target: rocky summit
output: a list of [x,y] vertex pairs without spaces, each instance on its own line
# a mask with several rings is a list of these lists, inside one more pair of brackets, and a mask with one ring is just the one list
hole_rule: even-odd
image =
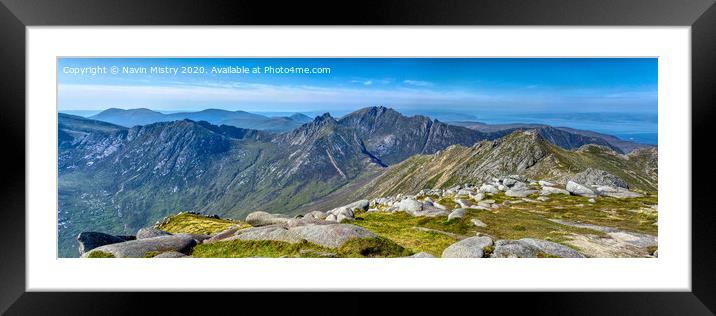
[[605,245],[603,232],[586,227],[558,224],[557,220],[617,229],[625,234],[656,234],[658,154],[656,147],[634,146],[601,135],[545,127],[487,130],[443,122],[424,116],[407,116],[387,107],[367,107],[337,118],[328,113],[311,118],[298,115],[284,118],[292,121],[279,130],[255,128],[242,119],[258,124],[266,119],[241,113],[230,114],[234,121],[222,121],[223,112],[210,110],[167,117],[139,111],[149,121],[132,121],[133,113],[111,111],[90,119],[64,114],[58,115],[59,256],[98,256],[130,257],[166,254],[161,257],[242,257],[251,256],[336,257],[431,256],[440,257],[450,245],[479,235],[494,240],[493,245],[483,247],[481,257],[500,256],[509,249],[524,249],[519,256],[575,256],[547,242],[569,247],[585,256],[651,256],[650,248],[621,243],[615,234],[614,250]]

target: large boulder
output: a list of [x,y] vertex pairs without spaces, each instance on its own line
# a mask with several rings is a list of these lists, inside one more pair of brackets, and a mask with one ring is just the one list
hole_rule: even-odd
[[607,186],[598,186],[595,190],[598,195],[608,196],[618,198],[631,198],[642,197],[642,195],[638,193],[629,191],[629,190],[622,188]]
[[172,235],[171,233],[161,230],[158,229],[154,227],[145,227],[147,228],[143,228],[139,229],[136,235],[136,239],[140,239],[151,238],[161,236],[165,236]]
[[168,235],[134,240],[102,246],[92,250],[83,254],[82,257],[88,257],[92,252],[99,251],[112,254],[115,258],[142,258],[149,252],[158,252],[175,251],[187,254],[197,243],[195,239],[189,236],[177,235]]
[[584,185],[589,186],[608,186],[629,189],[628,185],[625,181],[618,177],[606,171],[598,169],[588,168],[583,171],[574,175],[571,179],[571,181]]
[[326,213],[319,211],[313,211],[304,215],[304,219],[310,218],[321,219],[325,219],[327,215]]
[[360,200],[355,202],[339,207],[333,209],[326,212],[328,214],[332,214],[336,216],[336,220],[340,222],[344,219],[354,219],[354,210],[358,209],[359,210],[367,211],[370,205],[370,200]]
[[124,242],[126,241],[135,239],[135,236],[116,236],[98,232],[81,232],[77,237],[79,245],[79,251],[80,255],[81,255],[93,249],[106,245]]
[[490,184],[483,184],[479,189],[480,192],[487,193],[495,194],[499,192],[499,190],[494,186]]
[[569,181],[566,186],[566,190],[575,195],[583,196],[588,197],[594,197],[596,196],[596,192],[595,192],[587,186],[577,183],[573,181]]
[[534,247],[538,249],[542,252],[550,255],[565,258],[584,258],[584,255],[571,248],[564,245],[549,241],[539,239],[527,238],[523,238],[518,241],[525,243]]
[[491,238],[486,236],[476,236],[463,239],[449,246],[443,251],[442,256],[444,258],[482,258],[484,254],[484,248],[494,245]]
[[555,184],[551,182],[543,180],[539,180],[538,183],[540,186],[545,187],[553,187]]
[[508,189],[505,193],[505,195],[512,197],[526,197],[530,195],[539,192],[535,190],[525,189],[520,189],[510,188],[512,189]]
[[173,251],[169,251],[158,254],[152,258],[184,258],[188,257],[187,255],[179,252]]
[[559,194],[570,195],[570,192],[564,189],[557,188],[548,186],[543,186],[541,191],[540,194],[544,196],[555,194]]
[[287,242],[292,243],[296,243],[301,241],[300,237],[293,233],[288,229],[280,225],[255,227],[238,230],[233,237],[228,238],[223,240],[253,240],[257,241],[262,240],[267,240]]
[[310,242],[329,248],[337,248],[344,244],[348,240],[356,238],[373,238],[378,236],[376,234],[356,225],[346,224],[332,224],[328,225],[311,225],[295,227],[289,229],[289,232],[298,238],[304,239]]
[[491,257],[494,258],[536,258],[540,250],[528,244],[520,241],[514,240],[497,240],[495,244],[494,250]]
[[487,227],[487,224],[482,221],[478,219],[472,218],[474,219],[471,219],[472,224],[478,227]]
[[255,227],[271,225],[280,224],[285,224],[290,219],[283,215],[273,214],[261,211],[256,211],[248,214],[245,220],[247,223]]
[[431,254],[426,252],[421,252],[417,253],[407,257],[405,258],[434,258],[436,257]]
[[397,206],[399,210],[411,213],[422,211],[423,205],[423,203],[411,198],[406,198],[399,202],[398,206]]
[[359,209],[365,211],[369,208],[370,203],[369,200],[364,199],[349,204],[344,206],[344,207],[348,208],[352,211],[356,209]]
[[460,207],[461,208],[468,208],[474,205],[471,201],[463,199],[456,199],[455,201]]

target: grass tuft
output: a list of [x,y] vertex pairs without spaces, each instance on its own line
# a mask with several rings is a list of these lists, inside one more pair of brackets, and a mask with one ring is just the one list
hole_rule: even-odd
[[178,233],[201,234],[211,235],[225,230],[233,226],[237,225],[241,228],[252,227],[245,222],[225,219],[217,219],[195,214],[183,213],[170,217],[167,222],[157,227],[157,228],[174,234]]
[[88,256],[88,258],[114,258],[116,257],[112,254],[107,252],[96,250],[95,251],[91,251]]

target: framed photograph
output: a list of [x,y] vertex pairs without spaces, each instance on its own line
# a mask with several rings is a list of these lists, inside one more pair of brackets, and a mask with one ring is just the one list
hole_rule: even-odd
[[[713,93],[716,10],[711,0],[688,3],[625,1],[620,3],[551,1],[537,3],[387,2],[333,15],[333,5],[289,5],[279,14],[264,4],[242,1],[233,8],[216,3],[154,2],[122,6],[108,2],[4,1],[0,12],[3,35],[3,118],[9,157],[3,195],[8,207],[2,216],[2,310],[12,314],[45,313],[74,314],[79,305],[89,314],[131,312],[148,292],[220,292],[226,299],[280,299],[248,292],[331,292],[293,296],[286,307],[344,292],[426,291],[499,292],[488,297],[526,300],[514,309],[529,312],[546,300],[561,310],[544,307],[543,313],[646,314],[714,314],[714,218],[709,208],[711,106]],[[173,293],[168,299],[209,298],[208,294]],[[368,297],[349,296],[357,304]]]

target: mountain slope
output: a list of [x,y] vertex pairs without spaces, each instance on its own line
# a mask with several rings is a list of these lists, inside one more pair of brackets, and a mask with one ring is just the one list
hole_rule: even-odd
[[[605,170],[622,178],[634,188],[647,191],[655,191],[657,187],[656,170],[656,148],[633,155],[621,155],[603,146],[587,145],[575,151],[571,151],[560,148],[548,142],[535,131],[517,131],[503,138],[493,141],[483,141],[471,147],[452,146],[433,155],[418,155],[389,168],[382,175],[355,192],[358,197],[375,197],[418,192],[422,189],[433,188],[444,188],[463,183],[479,183],[512,174],[520,174],[535,179],[549,180],[560,183],[565,183],[567,178],[589,167]],[[651,161],[652,165],[646,171],[643,161]]]
[[454,144],[469,146],[481,140],[488,139],[490,135],[480,132],[473,131],[464,127],[452,126],[424,116],[415,116],[407,117],[394,110],[383,107],[371,107],[358,110],[341,118],[338,122],[341,126],[351,129],[354,135],[363,142],[366,149],[387,165],[395,164],[415,154],[428,154]]
[[478,131],[486,133],[500,133],[505,135],[518,130],[526,130],[533,129],[538,131],[540,135],[552,143],[563,148],[570,149],[575,149],[587,144],[596,144],[606,146],[620,153],[628,153],[634,150],[644,148],[651,148],[655,146],[637,143],[620,139],[614,136],[590,131],[564,127],[553,127],[548,125],[542,124],[516,123],[512,124],[488,124],[477,122],[450,122],[449,124],[466,127]]

